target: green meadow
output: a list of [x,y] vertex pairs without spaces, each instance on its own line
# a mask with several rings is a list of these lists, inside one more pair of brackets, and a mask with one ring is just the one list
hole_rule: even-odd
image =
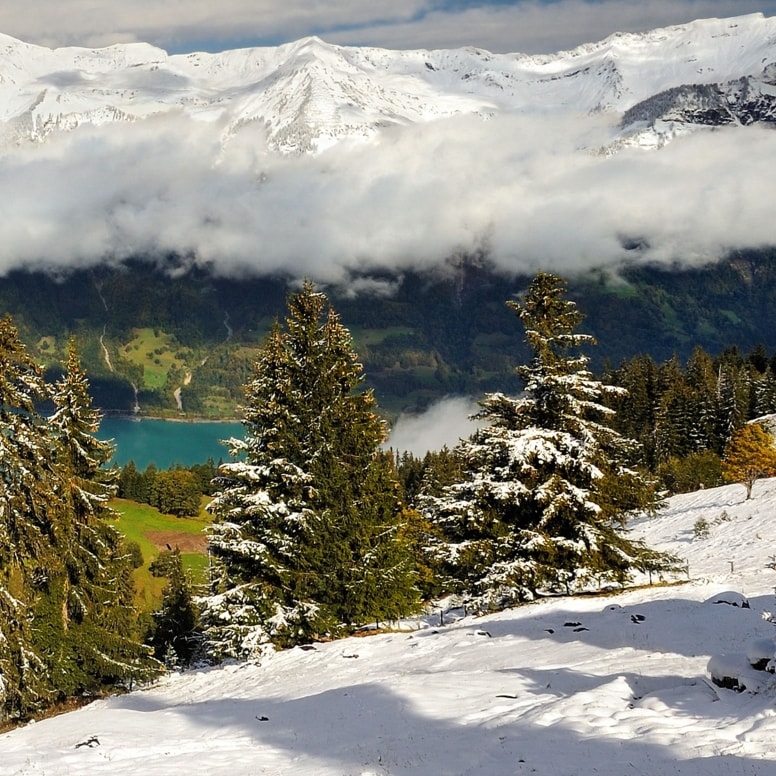
[[142,367],[144,385],[150,388],[161,388],[165,385],[170,371],[174,369],[182,373],[187,367],[187,358],[191,358],[191,352],[187,349],[181,347],[174,336],[152,328],[138,328],[133,330],[134,338],[120,349],[120,353],[123,358]]
[[204,508],[207,501],[203,498],[203,507],[198,518],[181,518],[163,514],[151,506],[123,499],[116,499],[110,504],[119,515],[112,523],[128,541],[136,542],[140,547],[143,557],[143,565],[135,570],[138,604],[145,611],[151,611],[158,607],[166,579],[152,576],[149,567],[159,553],[167,549],[180,549],[184,567],[188,572],[195,586],[206,584],[208,567],[207,545],[204,529],[212,520]]

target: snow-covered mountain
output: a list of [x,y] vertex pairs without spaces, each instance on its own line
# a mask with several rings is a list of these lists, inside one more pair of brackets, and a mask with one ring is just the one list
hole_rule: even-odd
[[485,118],[502,113],[573,113],[610,112],[625,117],[621,132],[631,140],[640,133],[670,135],[680,125],[772,120],[776,58],[776,19],[755,14],[729,19],[709,19],[641,34],[616,34],[603,41],[552,55],[493,54],[479,49],[397,51],[336,46],[312,37],[274,48],[251,48],[214,54],[196,53],[172,56],[146,44],[118,45],[102,49],[65,48],[50,50],[0,35],[0,148],[37,141],[82,125],[140,121],[159,114],[187,116],[202,122],[218,122],[224,143],[237,133],[256,131],[257,141],[284,152],[311,152],[350,138],[370,138],[387,127],[424,122],[460,114],[478,114]]
[[[755,483],[752,500],[745,501],[743,485],[735,485],[674,497],[662,513],[633,527],[652,546],[672,551],[687,561],[687,578],[674,585],[646,585],[622,593],[546,600],[478,619],[451,612],[440,627],[438,612],[407,624],[407,630],[300,647],[271,655],[263,664],[235,664],[169,676],[153,687],[94,703],[85,708],[0,735],[0,770],[9,776],[119,775],[272,776],[396,776],[447,775],[633,776],[765,776],[776,773],[774,675],[754,668],[774,656],[776,627],[760,615],[774,609],[774,520],[776,479]],[[747,688],[739,692],[713,685],[710,673],[721,668]]]
[[745,76],[726,83],[704,84],[687,84],[674,87],[650,97],[628,109],[623,116],[620,126],[624,131],[621,141],[626,144],[661,145],[676,135],[691,131],[695,128],[734,125],[748,126],[755,123],[776,124],[776,65],[768,64],[760,76]]

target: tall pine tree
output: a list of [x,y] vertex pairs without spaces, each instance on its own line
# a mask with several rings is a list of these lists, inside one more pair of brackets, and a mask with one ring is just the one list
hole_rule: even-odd
[[231,453],[240,459],[222,466],[219,491],[211,504],[216,517],[209,541],[217,572],[213,594],[204,602],[203,623],[214,656],[255,656],[269,643],[282,646],[345,631],[370,619],[400,616],[417,605],[409,555],[400,538],[401,507],[391,458],[378,450],[386,432],[371,391],[362,390],[362,368],[353,349],[350,335],[321,293],[308,281],[301,291],[289,297],[285,331],[277,324],[267,338],[246,391],[247,400],[243,420],[245,440],[232,440]]
[[63,579],[63,637],[59,648],[67,663],[67,694],[90,692],[129,680],[150,678],[158,668],[140,641],[141,635],[137,630],[137,612],[134,603],[133,565],[122,536],[107,520],[116,515],[107,504],[116,493],[118,470],[106,468],[113,455],[113,445],[96,438],[102,416],[92,405],[88,380],[81,367],[75,344],[70,341],[65,375],[54,386],[52,397],[55,409],[49,421],[53,441],[52,456],[56,466],[60,497],[66,509],[66,530],[60,540],[60,555],[66,573]]
[[658,502],[651,482],[629,466],[635,451],[633,443],[610,428],[612,411],[603,404],[605,396],[623,390],[601,384],[587,369],[588,358],[577,351],[595,340],[576,331],[582,319],[574,303],[565,299],[565,283],[554,275],[541,273],[533,280],[523,302],[508,302],[525,327],[526,342],[533,354],[531,362],[516,369],[526,388],[518,399],[497,392],[486,396],[477,417],[486,424],[457,450],[467,468],[466,477],[425,502],[430,516],[441,526],[446,538],[436,549],[460,581],[460,589],[486,607],[532,598],[540,587],[568,590],[591,579],[623,581],[648,553],[642,544],[628,540],[624,531],[627,518],[633,511],[652,509]]
[[[94,692],[132,679],[151,677],[157,668],[137,639],[132,638],[134,619],[131,567],[118,534],[104,520],[110,487],[101,482],[101,467],[111,452],[93,437],[98,419],[91,409],[87,383],[71,347],[67,374],[53,389],[45,384],[9,318],[0,321],[0,561],[0,717],[22,718],[68,696]],[[40,415],[36,405],[49,398],[55,402],[55,414],[48,420]]]
[[[41,631],[36,620],[36,612],[45,608],[52,595],[52,579],[60,573],[61,563],[57,547],[61,506],[55,496],[57,488],[51,456],[47,424],[36,408],[36,403],[46,398],[47,388],[10,319],[0,320],[0,701],[3,718],[19,718],[52,702],[57,696],[55,680],[50,671],[50,665],[39,638]],[[45,633],[56,625],[56,619],[44,628]]]

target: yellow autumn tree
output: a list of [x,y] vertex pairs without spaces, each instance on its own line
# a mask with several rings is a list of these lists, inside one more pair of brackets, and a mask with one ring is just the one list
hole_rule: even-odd
[[728,482],[741,483],[746,487],[746,499],[750,499],[754,482],[758,479],[776,475],[776,449],[773,443],[773,437],[758,423],[750,423],[734,431],[725,449],[722,465],[723,476]]

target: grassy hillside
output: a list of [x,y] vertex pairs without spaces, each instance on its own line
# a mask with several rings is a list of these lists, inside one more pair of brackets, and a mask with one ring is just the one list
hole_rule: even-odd
[[206,537],[203,531],[212,518],[203,508],[199,518],[181,518],[162,514],[149,505],[116,498],[111,505],[120,515],[113,523],[126,539],[137,543],[142,551],[144,564],[134,572],[139,604],[146,612],[158,607],[166,580],[153,576],[148,569],[160,552],[168,548],[180,548],[184,568],[189,571],[195,584],[205,584],[207,580],[208,562]]

